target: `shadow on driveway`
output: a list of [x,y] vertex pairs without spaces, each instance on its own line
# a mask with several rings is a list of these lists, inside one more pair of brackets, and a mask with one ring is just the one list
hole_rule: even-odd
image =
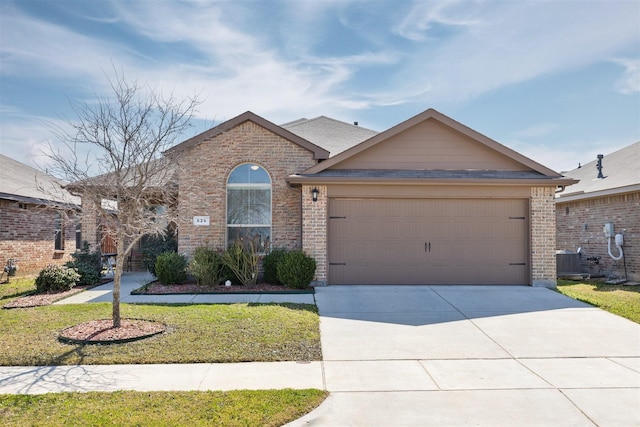
[[519,286],[483,286],[332,286],[316,289],[316,300],[321,318],[321,332],[324,360],[364,360],[500,358],[546,357],[640,357],[640,325],[587,304],[572,299],[550,289]]
[[355,286],[332,286],[316,289],[316,300],[321,316],[365,321],[402,324],[415,326],[466,319],[553,310],[594,308],[590,305],[570,298],[549,289],[523,286],[488,286],[484,285],[436,286],[397,285],[389,286],[367,285]]

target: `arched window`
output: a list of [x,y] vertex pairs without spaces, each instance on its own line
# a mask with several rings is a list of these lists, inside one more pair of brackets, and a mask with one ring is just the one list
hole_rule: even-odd
[[230,174],[227,181],[227,244],[230,245],[241,238],[246,246],[251,242],[258,253],[268,251],[271,240],[271,195],[272,189],[270,176],[264,168],[255,164],[248,163],[237,166]]

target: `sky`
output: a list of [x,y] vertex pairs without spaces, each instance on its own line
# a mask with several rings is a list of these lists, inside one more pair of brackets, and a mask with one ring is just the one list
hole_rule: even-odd
[[305,0],[272,1],[74,0],[0,0],[0,153],[30,165],[47,166],[42,153],[49,143],[58,144],[52,130],[75,118],[72,106],[110,95],[109,82],[115,71],[156,91],[171,93],[180,100],[196,95],[201,102],[187,138],[249,110],[276,124],[324,115],[381,132],[430,107],[558,172],[569,170],[640,140],[640,0],[507,1]]

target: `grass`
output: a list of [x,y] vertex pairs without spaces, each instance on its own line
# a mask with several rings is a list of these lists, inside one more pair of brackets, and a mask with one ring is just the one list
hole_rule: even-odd
[[594,283],[583,283],[564,280],[558,280],[558,291],[567,296],[590,304],[612,313],[619,315],[640,324],[640,287],[633,286],[608,285],[600,282]]
[[[0,366],[30,366],[83,364],[205,363],[259,361],[294,361],[321,360],[319,318],[315,305],[293,304],[140,305],[121,304],[122,317],[157,321],[168,325],[168,331],[155,337],[131,343],[112,345],[69,345],[57,341],[60,330],[86,321],[111,317],[111,303],[92,303],[73,305],[55,305],[22,309],[0,310]],[[0,305],[33,290],[33,279],[15,280],[0,288]]]
[[12,299],[30,294],[36,292],[35,282],[35,278],[18,278],[12,277],[9,283],[0,283],[0,306],[8,302]]
[[[141,318],[163,322],[169,327],[168,333],[149,339],[131,343],[107,346],[62,344],[56,339],[60,330],[92,319],[111,318],[111,303],[51,306],[22,309],[0,310],[0,365],[35,365],[222,362],[298,360],[321,360],[319,320],[315,306],[290,304],[176,305],[121,305],[123,317]],[[187,426],[209,425],[224,426],[280,426],[298,418],[321,404],[329,393],[319,390],[288,390],[209,392],[136,392],[132,391],[75,393],[53,393],[41,395],[0,395],[0,418],[5,426],[80,426],[90,425]],[[12,279],[10,283],[0,285],[0,305],[35,291],[34,279]]]
[[152,338],[126,344],[108,345],[70,345],[59,342],[57,338],[60,330],[89,320],[111,318],[111,303],[92,303],[75,305],[56,305],[23,309],[0,310],[0,365],[35,365],[193,363],[302,360],[321,360],[319,322],[316,307],[311,305],[279,304],[260,305],[252,304],[208,305],[121,305],[122,317],[144,319],[161,322],[168,326],[168,331]]
[[97,392],[83,393],[53,393],[42,395],[0,395],[0,417],[4,426],[100,426],[125,425],[148,426],[198,426],[202,425],[231,426],[279,426],[295,420],[319,405],[326,397],[328,393],[318,390],[268,390],[262,391],[196,392],[142,392],[122,391],[110,393]]

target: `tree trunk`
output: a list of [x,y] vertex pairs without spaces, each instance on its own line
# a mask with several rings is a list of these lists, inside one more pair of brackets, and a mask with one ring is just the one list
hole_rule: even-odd
[[121,325],[120,304],[120,288],[125,256],[125,250],[124,233],[119,233],[117,240],[117,250],[116,263],[114,275],[113,293],[112,312],[113,327],[118,329]]

